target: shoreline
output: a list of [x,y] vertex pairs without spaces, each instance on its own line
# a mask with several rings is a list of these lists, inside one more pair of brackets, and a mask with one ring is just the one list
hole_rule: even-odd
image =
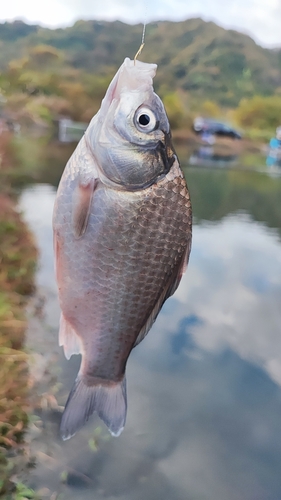
[[[29,388],[28,355],[24,349],[25,334],[27,326],[26,307],[31,295],[34,291],[34,279],[38,252],[32,235],[17,209],[17,201],[9,187],[9,181],[2,183],[0,195],[0,237],[1,241],[0,258],[1,267],[0,272],[0,479],[0,497],[7,498],[17,498],[17,494],[24,492],[26,497],[32,493],[14,478],[16,473],[28,465],[28,456],[24,451],[24,435],[29,419]],[[2,168],[3,177],[7,180],[5,173]]]

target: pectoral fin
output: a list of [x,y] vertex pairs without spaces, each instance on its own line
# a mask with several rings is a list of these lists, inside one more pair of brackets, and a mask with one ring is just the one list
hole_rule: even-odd
[[84,234],[86,230],[90,212],[92,197],[97,184],[97,180],[93,179],[87,184],[83,184],[79,183],[75,190],[73,194],[73,200],[72,219],[73,231],[76,238],[80,238]]
[[53,239],[54,245],[54,254],[55,258],[54,262],[55,268],[55,273],[57,281],[59,281],[61,268],[61,254],[60,247],[57,235],[58,234],[54,231]]

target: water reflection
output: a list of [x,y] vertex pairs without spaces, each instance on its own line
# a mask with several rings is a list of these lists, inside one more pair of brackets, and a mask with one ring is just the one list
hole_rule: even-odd
[[[35,412],[43,422],[43,429],[32,437],[32,449],[38,465],[30,475],[29,484],[35,488],[47,488],[49,497],[54,491],[61,494],[60,499],[108,499],[119,498],[123,500],[163,499],[246,500],[279,500],[281,496],[280,458],[281,450],[281,307],[281,188],[280,181],[257,173],[210,171],[188,169],[187,175],[195,213],[194,239],[189,268],[177,292],[166,304],[148,336],[131,355],[128,367],[128,421],[124,432],[118,439],[111,438],[96,417],[71,440],[64,443],[58,437],[59,408],[48,408]],[[56,190],[49,185],[38,185],[24,190],[20,204],[38,239],[41,255],[38,283],[39,290],[46,300],[45,315],[42,321],[34,319],[29,332],[28,342],[40,355],[40,363],[45,360],[44,391],[48,391],[59,382],[63,385],[57,394],[59,405],[63,405],[77,371],[78,355],[66,362],[57,344],[58,308],[53,270],[51,212]]]
[[281,338],[280,334],[281,316],[281,243],[276,231],[267,229],[264,225],[254,222],[248,215],[240,214],[226,217],[218,224],[205,224],[195,227],[193,248],[190,272],[175,296],[183,305],[187,303],[193,316],[201,320],[191,328],[191,334],[196,345],[211,352],[218,352],[229,347],[242,358],[257,363],[277,382],[281,384]]
[[189,165],[197,165],[207,167],[217,167],[215,168],[232,166],[236,164],[238,159],[238,154],[223,154],[216,151],[214,147],[210,146],[202,146],[193,152],[189,159]]
[[264,172],[254,172],[246,170],[220,170],[192,169],[188,168],[185,172],[188,180],[189,189],[192,194],[192,202],[194,217],[196,222],[200,223],[204,221],[218,221],[225,217],[229,214],[242,211],[250,215],[254,220],[262,222],[268,227],[276,228],[281,237],[281,212],[280,208],[281,198],[281,177],[273,177]]

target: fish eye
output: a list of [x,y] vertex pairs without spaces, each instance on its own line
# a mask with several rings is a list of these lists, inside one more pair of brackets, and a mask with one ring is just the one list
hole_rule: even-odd
[[156,116],[155,115],[149,108],[145,107],[140,107],[137,111],[134,118],[135,125],[139,131],[146,132],[150,132],[154,130],[156,128],[157,124]]

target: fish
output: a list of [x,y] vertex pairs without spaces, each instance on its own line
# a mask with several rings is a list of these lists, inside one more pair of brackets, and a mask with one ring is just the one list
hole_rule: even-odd
[[95,411],[113,436],[119,436],[125,425],[127,409],[126,380],[125,370],[130,353],[146,336],[164,303],[176,290],[187,265],[191,248],[192,212],[189,191],[172,143],[170,127],[163,103],[152,87],[157,65],[126,58],[109,85],[99,110],[93,118],[66,166],[60,181],[54,205],[53,226],[56,276],[61,314],[59,334],[59,341],[68,360],[74,354],[82,354],[80,369],[67,400],[61,421],[60,431],[63,439],[70,439],[84,424]]

